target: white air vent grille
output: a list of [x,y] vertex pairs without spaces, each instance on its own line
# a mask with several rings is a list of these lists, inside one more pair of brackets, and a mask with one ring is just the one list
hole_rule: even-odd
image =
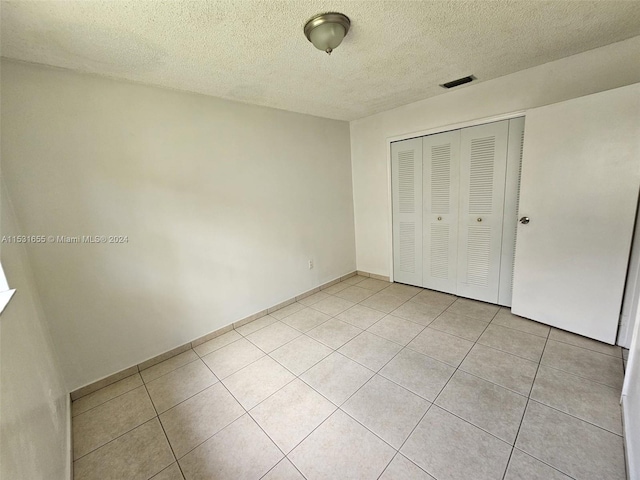
[[469,211],[470,214],[492,214],[495,147],[495,136],[480,138],[471,140],[470,170]]
[[468,230],[467,255],[467,275],[466,284],[482,287],[488,286],[490,266],[491,240],[491,227],[470,226]]
[[413,150],[398,152],[398,177],[399,213],[406,213],[410,214],[415,212],[415,195],[414,152]]
[[399,222],[399,269],[403,272],[415,273],[416,265],[415,251],[416,247],[415,226],[414,222]]
[[450,144],[433,146],[431,150],[431,211],[435,214],[450,214],[450,186],[451,148]]
[[448,279],[449,275],[449,226],[442,224],[433,224],[431,227],[431,249],[430,253],[431,261],[431,266],[430,270],[431,276],[435,278]]

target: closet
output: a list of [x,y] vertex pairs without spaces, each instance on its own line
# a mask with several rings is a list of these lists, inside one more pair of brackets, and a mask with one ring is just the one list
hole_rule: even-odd
[[511,297],[517,218],[517,208],[524,127],[524,117],[512,119],[391,143],[394,276],[395,281],[502,305],[511,305]]

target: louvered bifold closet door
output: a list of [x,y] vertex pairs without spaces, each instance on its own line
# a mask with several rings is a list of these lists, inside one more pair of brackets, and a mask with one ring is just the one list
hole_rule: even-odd
[[422,286],[422,138],[418,138],[391,143],[392,163],[392,184],[394,275],[394,281],[418,286]]
[[458,238],[458,275],[457,294],[461,296],[498,304],[505,181],[508,131],[508,121],[504,121],[463,129],[461,133],[460,162],[460,216]]
[[455,294],[457,289],[457,235],[458,227],[460,130],[423,137],[423,287]]

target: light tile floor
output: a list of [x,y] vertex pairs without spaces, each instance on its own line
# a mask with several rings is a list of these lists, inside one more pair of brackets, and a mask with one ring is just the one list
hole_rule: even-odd
[[570,479],[625,480],[625,471],[619,396],[623,378],[622,350],[512,315],[508,309],[427,290],[356,276],[296,303],[73,402],[75,480],[333,479],[539,480]]

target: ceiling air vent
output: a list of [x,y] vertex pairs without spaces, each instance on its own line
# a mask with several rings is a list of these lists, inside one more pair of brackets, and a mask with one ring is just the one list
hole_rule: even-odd
[[471,82],[476,79],[476,77],[472,75],[465,77],[454,80],[440,85],[440,86],[444,88],[449,89]]

